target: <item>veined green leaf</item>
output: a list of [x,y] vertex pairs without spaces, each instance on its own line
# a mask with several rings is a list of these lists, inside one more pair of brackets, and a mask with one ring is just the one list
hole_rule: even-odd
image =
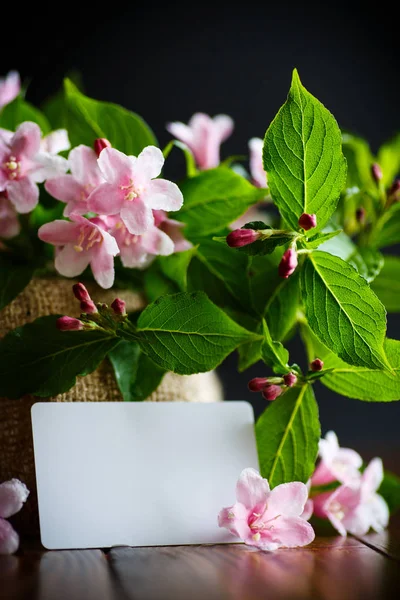
[[371,287],[383,304],[389,313],[396,313],[400,312],[400,257],[396,256],[392,256],[384,255],[384,263],[381,271],[373,282]]
[[305,247],[309,249],[314,249],[318,248],[321,244],[325,243],[340,234],[343,231],[339,229],[335,231],[324,233],[319,233],[307,240],[304,244]]
[[317,250],[310,254],[305,262],[301,277],[302,295],[306,310],[306,314],[310,327],[320,340],[338,356],[350,364],[377,369],[389,368],[383,347],[386,329],[386,314],[383,306],[363,277],[358,274],[354,268],[337,257]]
[[196,252],[196,247],[193,247],[181,252],[177,252],[168,256],[160,256],[158,260],[162,273],[174,282],[178,287],[180,291],[187,291],[187,272],[191,261]]
[[348,261],[368,283],[373,282],[375,278],[379,275],[384,263],[383,255],[378,251],[368,247],[361,247],[356,249],[354,253],[350,257]]
[[294,387],[278,398],[266,409],[256,423],[256,435],[261,475],[269,480],[271,488],[283,483],[295,481],[307,482],[314,469],[318,451],[318,444],[320,436],[320,427],[318,415],[318,408],[311,385],[305,385],[301,387]]
[[297,319],[297,313],[300,302],[300,276],[296,273],[286,279],[279,278],[279,283],[271,295],[267,303],[265,311],[265,316],[271,335],[274,340],[281,341],[285,340],[296,325]]
[[29,103],[20,96],[19,96],[10,103],[4,107],[0,114],[0,127],[9,130],[14,131],[22,123],[26,121],[30,121],[38,124],[43,134],[48,134],[51,130],[51,126],[44,114],[38,109]]
[[267,173],[270,192],[284,219],[293,229],[298,230],[298,220],[302,213],[316,214],[317,220],[316,231],[322,229],[329,220],[335,209],[346,179],[346,162],[341,150],[341,134],[335,119],[325,107],[302,86],[297,71],[294,69],[292,82],[287,101],[282,107],[268,129],[265,138],[263,152],[264,167]]
[[277,374],[282,375],[290,372],[290,369],[288,365],[289,356],[288,352],[281,343],[273,340],[269,331],[267,323],[264,318],[262,332],[264,339],[261,349],[261,356],[265,363]]
[[211,370],[220,364],[225,357],[241,344],[261,338],[256,334],[248,331],[234,322],[221,310],[211,302],[203,292],[181,293],[170,296],[161,297],[142,312],[138,321],[137,339],[142,349],[153,361],[164,369],[183,374],[191,374]]
[[396,176],[400,174],[400,133],[399,133],[387,142],[379,149],[377,161],[381,167],[383,176],[382,183],[386,186],[390,186]]
[[400,203],[396,203],[387,210],[379,220],[370,237],[369,238],[369,242],[372,247],[381,248],[392,246],[400,242]]
[[27,286],[31,279],[35,269],[34,265],[18,261],[14,258],[8,257],[4,252],[0,256],[0,310],[6,306]]
[[[356,251],[357,247],[349,236],[343,231],[342,231],[333,239],[326,240],[318,249],[333,255],[337,256],[345,261],[348,261],[351,255]],[[328,225],[329,228],[333,227],[333,225]]]

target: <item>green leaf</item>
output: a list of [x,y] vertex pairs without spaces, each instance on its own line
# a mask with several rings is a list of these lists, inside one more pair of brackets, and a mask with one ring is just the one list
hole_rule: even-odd
[[297,71],[294,69],[292,82],[287,101],[282,107],[268,129],[265,138],[263,152],[264,167],[266,171],[271,195],[285,221],[295,230],[299,229],[298,220],[303,213],[317,214],[317,230],[322,229],[328,221],[335,210],[340,194],[345,184],[346,176],[346,162],[341,149],[341,134],[335,119],[325,107],[302,86]]
[[[238,349],[239,360],[238,363],[238,369],[240,373],[247,369],[251,366],[257,362],[262,358],[261,354],[261,350],[263,343],[262,339],[247,343],[242,345]],[[261,333],[262,329],[262,323],[259,323],[257,328],[255,330],[256,333]]]
[[396,475],[390,472],[385,470],[384,473],[384,478],[381,485],[377,491],[385,500],[389,508],[390,514],[395,513],[400,507],[400,478]]
[[[356,251],[357,247],[349,236],[342,230],[334,239],[329,239],[319,246],[319,250],[337,256],[345,261],[348,261],[351,255]],[[334,226],[328,225],[329,229]]]
[[284,231],[278,230],[275,234],[272,227],[260,221],[246,223],[241,229],[266,230],[271,230],[271,237],[262,240],[258,240],[246,246],[237,249],[237,251],[253,256],[260,255],[260,256],[270,254],[279,246],[281,246],[287,243],[293,239],[293,235]]
[[338,235],[343,231],[339,229],[335,231],[324,233],[319,233],[307,240],[304,244],[305,247],[309,249],[314,249],[318,248],[321,244],[325,243]]
[[112,103],[98,101],[87,97],[81,93],[71,81],[67,79],[64,81],[66,110],[65,115],[68,132],[72,147],[81,144],[92,146],[95,138],[107,138],[114,147],[127,154],[137,156],[147,145],[158,145],[153,133],[146,123],[138,115]]
[[186,173],[187,177],[194,177],[197,173],[197,169],[195,159],[193,154],[187,145],[177,140],[171,140],[163,150],[163,154],[165,159],[168,157],[174,147],[180,149],[183,153],[185,157],[186,163]]
[[142,312],[138,321],[137,339],[143,351],[157,364],[163,368],[181,374],[189,374],[207,371],[213,369],[221,363],[223,359],[241,344],[261,337],[243,328],[230,319],[226,314],[211,302],[203,292],[181,293],[170,296],[161,297]]
[[8,257],[5,252],[0,255],[0,310],[6,306],[27,286],[31,279],[35,269],[34,265],[19,261],[14,257]]
[[282,341],[286,339],[295,327],[297,320],[297,313],[300,302],[300,279],[297,272],[290,277],[286,279],[279,278],[279,282],[269,299],[266,306],[265,312],[265,316],[271,335],[274,340]]
[[281,375],[289,373],[290,369],[288,365],[289,356],[288,352],[281,343],[273,340],[269,331],[266,321],[264,319],[262,332],[264,339],[261,349],[261,354],[262,358],[267,365],[272,368],[275,373]]
[[400,257],[384,255],[384,263],[381,271],[373,282],[371,287],[383,304],[389,313],[396,313],[400,312]]
[[44,114],[38,109],[26,101],[19,95],[0,112],[0,127],[9,130],[14,131],[23,121],[30,121],[38,124],[41,129],[43,134],[48,134],[51,130],[51,126]]
[[382,248],[391,246],[400,243],[400,203],[396,203],[391,206],[382,216],[378,221],[369,238],[370,245],[375,248]]
[[311,385],[305,385],[301,387],[294,387],[278,398],[266,409],[256,423],[256,435],[261,475],[269,480],[271,488],[283,483],[295,481],[307,482],[314,469],[318,451],[318,444],[320,437],[320,426],[318,416],[318,408]]
[[378,369],[386,368],[388,365],[383,348],[386,328],[386,314],[383,306],[363,277],[358,274],[354,268],[339,258],[318,250],[311,253],[304,265],[301,279],[302,295],[306,310],[306,315],[311,329],[326,346],[342,359],[351,364]]
[[184,197],[184,204],[178,213],[174,217],[186,223],[185,235],[190,239],[219,232],[223,228],[233,222],[245,212],[249,206],[258,202],[264,197],[265,191],[252,185],[245,179],[228,168],[220,166],[220,167],[202,172],[195,176],[185,180],[180,186]]
[[396,176],[400,174],[400,133],[399,133],[383,145],[378,152],[377,162],[381,166],[383,175],[382,183],[386,186],[390,186]]
[[145,270],[143,278],[143,284],[146,297],[149,302],[153,302],[161,296],[169,294],[174,294],[179,291],[179,289],[175,282],[166,276],[162,271],[158,261],[153,263],[150,267]]
[[193,247],[181,252],[177,252],[168,256],[160,256],[158,260],[162,273],[176,284],[180,291],[187,291],[187,272],[191,261],[196,252],[196,247]]
[[122,340],[108,355],[113,367],[117,383],[123,397],[124,401],[142,401],[148,398],[151,394],[159,385],[165,373],[166,372],[153,362],[147,355],[142,352],[138,343]]
[[73,331],[59,331],[56,327],[57,316],[51,315],[36,319],[33,323],[22,326],[8,333],[0,342],[0,397],[19,398],[26,394],[33,394],[38,396],[49,397],[68,391],[74,384],[78,375],[84,376],[94,371],[107,354],[121,341],[115,335],[101,330]]
[[342,395],[355,399],[372,402],[388,402],[400,399],[400,341],[388,339],[384,341],[384,347],[388,361],[391,366],[393,373],[364,367],[357,367],[346,363],[324,346],[308,328],[303,325],[300,330],[307,349],[308,358],[310,362],[317,357],[324,361],[324,371],[329,371],[324,374],[321,381],[325,386]]
[[347,178],[346,187],[349,188],[357,187],[361,190],[371,189],[376,189],[376,185],[371,174],[371,167],[374,162],[374,158],[367,142],[361,138],[348,133],[343,133],[342,138],[342,145],[343,153],[347,161]]
[[368,247],[360,247],[351,255],[348,261],[368,283],[373,282],[380,272],[384,263],[384,256],[378,251]]

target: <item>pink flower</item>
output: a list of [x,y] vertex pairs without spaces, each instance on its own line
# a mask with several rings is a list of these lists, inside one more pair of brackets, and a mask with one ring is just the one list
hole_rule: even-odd
[[0,555],[15,553],[19,545],[19,537],[11,525],[5,519],[15,514],[21,509],[29,494],[27,487],[23,483],[16,479],[11,480],[0,484]]
[[170,237],[159,228],[153,225],[149,227],[147,231],[140,235],[131,234],[122,220],[118,217],[111,217],[107,219],[109,233],[114,237],[120,250],[120,256],[123,266],[129,268],[137,268],[142,269],[147,267],[154,259],[158,255],[171,255],[174,251],[174,243]]
[[240,475],[236,488],[237,503],[232,506],[222,509],[218,517],[218,523],[220,527],[224,527],[237,537],[241,538],[246,544],[256,546],[261,549],[273,551],[280,547],[294,547],[306,545],[313,541],[315,535],[312,527],[306,520],[301,517],[308,497],[307,487],[303,483],[297,482],[282,484],[276,487],[271,491],[267,480],[262,478],[258,472],[251,468],[246,468]]
[[81,274],[86,268],[90,264],[95,279],[100,286],[107,289],[111,287],[114,281],[114,274],[113,257],[120,253],[116,240],[104,229],[105,225],[103,220],[99,218],[87,219],[80,215],[72,214],[70,217],[72,222],[60,220],[45,224],[39,229],[38,234],[40,239],[57,247],[55,262],[55,267],[60,274],[69,277],[75,277]]
[[39,194],[37,183],[43,182],[47,178],[66,171],[68,167],[67,161],[63,158],[43,151],[41,147],[41,131],[37,124],[30,122],[23,122],[10,138],[10,132],[1,131],[0,139],[0,191],[6,191],[10,201],[18,213],[27,213],[34,209],[38,202]]
[[101,153],[98,159],[98,164],[106,182],[97,187],[91,194],[88,200],[89,209],[102,215],[111,215],[120,214],[121,219],[130,233],[140,235],[154,225],[154,218],[152,209],[173,210],[179,210],[183,202],[183,196],[177,185],[165,179],[155,179],[160,173],[164,162],[164,158],[161,150],[153,146],[148,146],[136,157],[128,156],[113,148],[105,148]]
[[332,492],[327,492],[314,497],[314,511],[317,517],[328,518],[341,535],[345,536],[347,532],[362,536],[371,528],[380,533],[388,524],[389,516],[388,506],[382,496],[376,493],[383,479],[383,470],[381,458],[374,458],[362,474],[357,487],[341,486]]
[[14,207],[9,200],[3,191],[0,195],[0,238],[9,239],[14,237],[19,234],[20,230],[20,225],[18,217]]
[[64,210],[64,216],[68,216],[73,213],[82,214],[89,212],[88,204],[88,200],[90,193],[105,181],[98,166],[96,152],[88,146],[80,145],[69,152],[68,161],[71,173],[63,175],[47,180],[45,187],[48,193],[57,199],[67,204]]
[[167,124],[167,130],[177,139],[185,143],[192,152],[200,169],[210,169],[219,165],[220,161],[220,146],[232,133],[234,126],[233,120],[228,115],[218,115],[213,118],[203,113],[197,113],[192,116],[187,126],[181,122],[175,122]]
[[67,131],[64,129],[59,129],[53,131],[42,138],[40,149],[41,153],[47,153],[51,155],[55,155],[63,151],[69,150],[70,144]]
[[319,455],[321,459],[312,477],[312,486],[318,486],[325,485],[336,480],[345,485],[358,487],[360,477],[360,473],[358,469],[362,466],[362,458],[357,452],[351,449],[339,447],[337,436],[332,430],[326,433],[325,439],[321,439],[319,443]]
[[182,230],[185,226],[185,224],[174,219],[170,219],[165,211],[159,210],[155,210],[153,213],[155,226],[168,235],[174,243],[174,253],[184,251],[189,249],[192,247],[192,243],[187,240],[183,235]]
[[10,71],[5,78],[0,78],[0,109],[2,108],[11,102],[19,95],[21,88],[21,83],[19,73],[15,71]]
[[249,161],[250,171],[254,185],[258,187],[263,188],[267,187],[267,174],[264,169],[263,166],[262,154],[263,150],[263,140],[259,138],[253,138],[248,142],[249,147],[250,157]]

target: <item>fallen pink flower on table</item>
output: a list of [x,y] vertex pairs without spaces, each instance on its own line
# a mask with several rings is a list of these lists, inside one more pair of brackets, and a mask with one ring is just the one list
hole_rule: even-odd
[[2,108],[14,100],[19,94],[21,90],[21,85],[20,76],[17,71],[10,71],[4,78],[0,78],[0,109]]
[[19,536],[9,522],[5,520],[16,513],[21,509],[29,494],[29,491],[25,484],[16,479],[11,480],[0,484],[0,555],[9,554],[16,552],[19,546]]
[[183,196],[177,185],[167,180],[161,179],[156,179],[160,173],[164,163],[164,158],[161,150],[153,146],[148,146],[140,153],[138,157],[128,156],[113,148],[104,148],[98,159],[98,165],[106,182],[98,186],[91,194],[88,199],[89,210],[102,215],[114,215],[119,214],[125,226],[131,234],[140,235],[154,225],[154,218],[152,209],[157,210],[175,211],[180,209],[183,203]]
[[167,130],[177,139],[186,144],[193,154],[200,169],[210,169],[218,166],[220,162],[220,146],[232,133],[234,126],[234,122],[229,116],[221,114],[212,118],[208,115],[203,113],[196,113],[191,118],[187,125],[181,122],[175,122],[167,124]]
[[360,478],[358,487],[343,485],[332,492],[326,492],[314,497],[314,514],[321,518],[328,518],[332,524],[342,536],[346,536],[347,532],[357,535],[365,535],[370,528],[379,533],[387,526],[389,518],[389,509],[382,496],[376,493],[383,479],[383,468],[381,459],[375,458],[369,464]]
[[325,485],[336,480],[345,485],[357,487],[361,476],[359,469],[362,464],[362,458],[355,450],[347,448],[340,448],[337,437],[334,431],[330,431],[326,433],[325,439],[322,438],[319,443],[319,451],[320,461],[311,479],[313,487]]
[[219,526],[228,529],[233,535],[242,539],[246,544],[255,546],[263,550],[273,551],[281,547],[291,547],[304,546],[313,541],[315,534],[311,525],[301,516],[304,510],[308,496],[307,486],[300,482],[296,482],[281,484],[270,490],[268,481],[262,478],[258,472],[251,468],[246,468],[240,475],[236,488],[237,502],[232,506],[222,509],[218,517]]
[[82,215],[89,212],[88,203],[88,199],[90,195],[99,185],[105,181],[99,168],[97,161],[97,155],[93,149],[84,145],[80,145],[69,152],[68,161],[71,172],[70,174],[65,174],[46,180],[45,189],[50,195],[59,200],[66,203],[63,215],[68,216],[73,213]]
[[77,214],[71,214],[71,221],[57,220],[42,226],[38,231],[38,235],[41,240],[57,247],[55,262],[56,270],[62,275],[69,277],[75,277],[81,274],[86,268],[90,264],[95,279],[100,286],[106,289],[111,287],[114,281],[114,270],[113,259],[120,252],[116,241],[105,229],[105,222],[100,218],[87,219]]

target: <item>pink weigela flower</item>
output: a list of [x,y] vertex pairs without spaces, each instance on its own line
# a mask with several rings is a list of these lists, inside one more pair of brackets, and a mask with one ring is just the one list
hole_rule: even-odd
[[97,163],[97,155],[93,149],[84,145],[80,145],[69,152],[68,161],[71,173],[52,178],[47,180],[45,186],[46,191],[55,198],[66,203],[63,215],[68,217],[71,213],[82,214],[89,212],[87,200],[92,191],[105,181]]
[[299,482],[280,484],[271,491],[267,480],[262,478],[256,470],[247,467],[240,475],[236,488],[237,503],[232,506],[222,509],[218,518],[219,526],[228,529],[232,534],[241,539],[247,544],[255,546],[263,550],[273,551],[281,547],[291,547],[304,546],[312,542],[315,536],[312,526],[301,516],[304,510],[308,496],[307,486]]
[[0,238],[6,239],[10,239],[14,237],[19,234],[20,230],[20,225],[18,217],[14,207],[9,200],[6,194],[4,192],[0,194]]
[[87,219],[81,215],[71,214],[71,221],[59,220],[43,225],[38,232],[40,239],[57,247],[55,262],[56,270],[62,275],[69,277],[75,277],[81,274],[86,268],[90,264],[95,279],[100,286],[106,289],[112,287],[114,280],[114,271],[113,258],[120,252],[116,241],[105,229],[105,222],[100,218]]
[[330,431],[326,434],[325,439],[321,439],[319,443],[319,451],[320,461],[312,477],[312,486],[321,486],[336,481],[349,486],[358,486],[360,478],[360,474],[359,469],[362,465],[362,458],[355,450],[347,448],[340,448],[337,437],[334,431]]
[[383,479],[383,470],[381,458],[374,458],[360,477],[358,486],[342,485],[332,492],[327,492],[314,497],[314,513],[321,518],[328,518],[332,524],[341,535],[345,536],[347,532],[357,535],[365,535],[371,528],[377,532],[381,532],[388,525],[389,515],[388,507],[382,496],[376,493]]
[[170,237],[174,244],[174,253],[184,251],[189,249],[192,247],[192,243],[185,239],[182,230],[185,226],[185,224],[174,219],[170,219],[165,211],[159,210],[155,210],[153,213],[155,226],[165,233]]
[[142,234],[155,224],[152,209],[170,211],[179,210],[183,203],[183,196],[177,185],[167,180],[161,179],[155,179],[160,173],[164,162],[164,158],[161,150],[153,146],[148,146],[140,153],[138,157],[128,156],[113,148],[105,148],[101,153],[98,159],[98,164],[106,182],[98,186],[91,194],[88,199],[88,209],[101,215],[114,215],[119,214],[122,221],[130,233],[136,235]]
[[258,187],[263,188],[267,187],[267,174],[264,169],[263,164],[262,154],[263,150],[263,140],[260,138],[251,138],[248,143],[250,156],[249,161],[250,171],[252,179],[254,185]]
[[24,122],[19,126],[14,134],[2,130],[0,137],[0,191],[6,191],[8,198],[18,213],[27,213],[34,209],[38,202],[39,192],[37,184],[42,182],[49,177],[65,172],[68,167],[67,161],[62,157],[43,151],[40,128],[37,124],[30,122]]
[[203,113],[196,113],[192,117],[187,125],[181,122],[175,122],[167,124],[167,130],[177,139],[186,144],[193,154],[200,169],[210,169],[219,165],[220,161],[220,149],[221,143],[227,139],[232,133],[234,126],[233,120],[227,115],[218,115],[212,118],[208,115]]
[[5,106],[11,102],[19,95],[21,88],[21,83],[19,73],[15,71],[10,71],[5,78],[0,78],[0,110]]
[[29,491],[23,482],[15,479],[1,483],[0,488],[0,555],[15,553],[19,545],[19,536],[8,521],[4,520],[19,512],[29,495]]

